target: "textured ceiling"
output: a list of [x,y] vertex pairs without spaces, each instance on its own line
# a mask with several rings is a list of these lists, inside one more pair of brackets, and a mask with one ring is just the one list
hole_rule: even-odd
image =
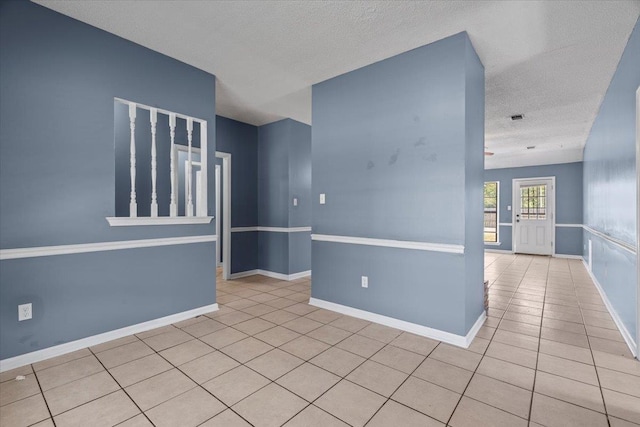
[[[217,75],[217,111],[221,115],[257,125],[288,117],[311,124],[311,85],[352,70],[462,31],[467,31],[486,69],[486,145],[495,155],[486,159],[486,168],[581,161],[583,147],[594,119],[640,11],[640,1],[389,1],[385,2],[365,1],[133,1],[65,1],[37,0],[40,4]],[[512,122],[508,116],[524,112],[525,120]]]

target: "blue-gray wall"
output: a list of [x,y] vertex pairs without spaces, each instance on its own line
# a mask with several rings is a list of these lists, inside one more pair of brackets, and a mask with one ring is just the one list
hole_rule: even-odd
[[[508,206],[513,207],[513,193],[512,180],[520,178],[551,177],[556,177],[556,211],[555,254],[583,255],[582,227],[561,227],[565,224],[581,225],[583,220],[583,162],[575,162],[574,163],[484,170],[484,181],[499,181],[499,223],[512,223],[512,214],[513,210],[509,211]],[[512,226],[499,226],[499,238],[500,245],[485,245],[485,249],[491,249],[512,251]]]
[[[214,164],[216,126],[215,115],[215,77],[202,71],[30,2],[1,2],[0,7],[0,181],[0,248],[4,249],[195,235],[213,235],[214,225],[134,227],[110,227],[104,217],[115,215],[114,96],[179,112],[207,120],[208,125],[210,164]],[[6,358],[209,304],[215,303],[215,244],[207,243],[0,261],[0,359]],[[17,323],[16,306],[27,302],[33,302],[34,319]],[[215,200],[213,176],[209,175],[209,200]],[[209,214],[213,215],[214,203],[209,203]]]
[[[312,297],[349,306],[465,336],[482,311],[482,204],[484,117],[484,71],[466,33],[461,33],[337,77],[313,86],[312,166],[313,232],[323,234],[465,245],[465,254],[451,254],[314,241],[312,245]],[[369,276],[369,289],[360,288],[361,275]],[[326,193],[326,204],[319,205],[319,193]]]
[[[289,119],[284,119],[258,128],[258,209],[259,225],[265,227],[309,227],[311,223],[311,126]],[[310,270],[311,262],[311,250],[310,231],[289,233],[269,231],[260,231],[258,239],[258,263],[260,269],[289,275]],[[293,206],[293,197],[298,199],[298,206]]]
[[[636,121],[636,92],[640,84],[640,23],[636,23],[593,125],[584,150],[584,224],[601,233],[624,242],[633,248],[636,248],[636,150],[635,143]],[[592,241],[593,246],[592,271],[604,290],[615,311],[632,337],[636,337],[637,284],[636,255],[590,232],[585,231],[584,242]],[[588,248],[583,255],[588,259]]]
[[[258,225],[258,127],[227,118],[218,116],[216,120],[217,124],[216,130],[217,134],[216,141],[218,151],[231,154],[231,183],[232,187],[231,196],[231,227],[254,227]],[[258,268],[258,232],[232,232],[231,257],[231,273],[253,270]]]

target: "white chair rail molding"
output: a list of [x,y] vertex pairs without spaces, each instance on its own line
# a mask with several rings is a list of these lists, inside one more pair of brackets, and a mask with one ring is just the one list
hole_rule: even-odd
[[[207,183],[207,121],[179,113],[114,97],[114,126],[116,153],[116,215],[106,218],[111,226],[167,225],[186,224],[208,224],[214,216],[208,216]],[[128,109],[128,116],[119,113]]]

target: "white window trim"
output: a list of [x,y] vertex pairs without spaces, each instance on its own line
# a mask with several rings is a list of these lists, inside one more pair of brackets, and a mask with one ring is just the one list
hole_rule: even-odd
[[488,242],[484,241],[484,226],[483,229],[483,241],[484,245],[491,246],[501,246],[500,235],[500,181],[497,180],[493,181],[484,181],[483,188],[483,215],[484,213],[484,184],[496,182],[496,242]]

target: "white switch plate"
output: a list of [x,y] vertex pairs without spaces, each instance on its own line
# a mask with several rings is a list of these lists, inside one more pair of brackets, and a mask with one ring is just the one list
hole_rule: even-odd
[[298,204],[298,200],[297,198],[293,198],[293,206],[297,206]]
[[32,319],[32,303],[27,303],[29,304],[23,304],[18,306],[18,321],[20,321]]
[[319,199],[319,203],[321,204],[325,204],[326,202],[326,197],[324,193],[321,193]]
[[368,288],[368,276],[362,276],[361,279],[361,286],[364,288]]
[[507,208],[508,211],[511,211],[511,205],[508,205]]

